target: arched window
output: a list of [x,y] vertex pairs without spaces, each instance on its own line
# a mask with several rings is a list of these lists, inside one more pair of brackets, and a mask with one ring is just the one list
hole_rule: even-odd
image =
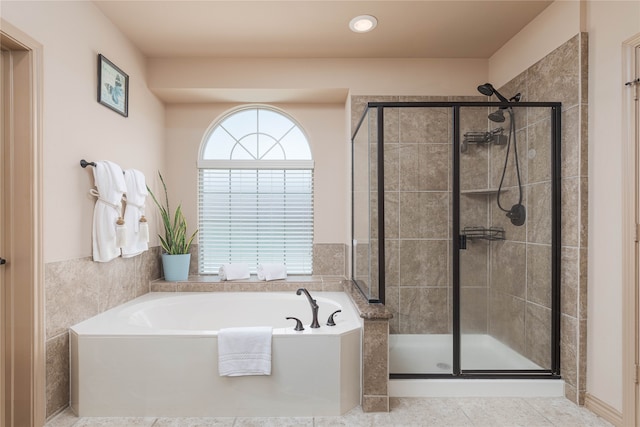
[[289,274],[312,274],[313,214],[313,162],[307,138],[299,125],[282,111],[267,106],[251,106],[234,110],[219,119],[205,136],[198,159],[199,179],[199,256],[200,274],[217,273],[221,264],[238,262],[249,263],[251,273],[255,273],[259,263],[284,263]]

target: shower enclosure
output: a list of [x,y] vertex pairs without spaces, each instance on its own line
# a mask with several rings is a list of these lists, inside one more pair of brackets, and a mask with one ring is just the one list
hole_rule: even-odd
[[394,316],[390,323],[389,371],[391,378],[463,377],[472,378],[558,378],[560,373],[559,347],[560,331],[560,102],[520,102],[519,94],[508,100],[485,84],[478,89],[485,95],[496,95],[501,102],[368,102],[352,137],[352,280],[371,303],[384,303]]

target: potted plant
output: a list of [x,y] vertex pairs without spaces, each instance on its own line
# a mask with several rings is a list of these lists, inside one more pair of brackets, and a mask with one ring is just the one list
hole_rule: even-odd
[[180,205],[178,205],[172,216],[169,206],[168,194],[166,185],[160,172],[158,172],[164,191],[164,204],[161,204],[148,186],[147,189],[153,200],[160,212],[164,229],[164,236],[158,235],[163,250],[162,259],[164,276],[166,281],[172,281],[187,280],[189,271],[191,245],[198,231],[197,229],[187,238],[187,223]]

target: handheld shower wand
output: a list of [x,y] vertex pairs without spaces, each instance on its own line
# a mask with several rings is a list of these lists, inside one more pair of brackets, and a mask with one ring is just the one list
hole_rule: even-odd
[[[510,220],[513,225],[520,226],[524,224],[526,217],[526,209],[522,203],[523,197],[523,192],[520,174],[519,162],[517,149],[515,117],[512,107],[501,107],[497,110],[488,116],[489,120],[500,123],[505,121],[504,110],[508,111],[510,119],[509,133],[504,165],[497,195],[497,205],[506,215]],[[505,209],[501,204],[500,199],[508,162],[512,139],[513,139],[513,145],[519,194],[518,202],[509,209]],[[501,102],[506,103],[519,102],[522,94],[518,93],[509,99],[500,94],[490,83],[486,83],[477,87],[478,91],[482,94],[488,96],[495,95]]]
[[[519,102],[522,94],[518,93],[509,99],[508,99],[499,92],[489,83],[485,83],[485,84],[478,86],[477,89],[480,93],[486,96],[490,96],[495,95],[500,101],[505,103],[514,102]],[[508,107],[500,107],[499,109],[492,113],[488,116],[490,120],[497,123],[501,123],[505,121],[503,110]]]

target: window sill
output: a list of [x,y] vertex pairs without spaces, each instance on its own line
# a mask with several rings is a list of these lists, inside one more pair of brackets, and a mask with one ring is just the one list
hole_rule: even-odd
[[265,281],[261,281],[255,276],[245,280],[221,281],[218,275],[192,275],[185,281],[171,282],[160,279],[150,282],[150,292],[222,292],[267,291],[271,292],[284,291],[294,291],[303,286],[310,291],[330,291],[332,292],[343,291],[343,282],[347,278],[343,276],[290,276],[283,280]]

